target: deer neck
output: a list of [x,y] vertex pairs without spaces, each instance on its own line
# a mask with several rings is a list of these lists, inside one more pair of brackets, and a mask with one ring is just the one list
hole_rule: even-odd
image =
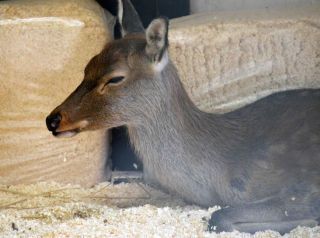
[[227,134],[223,128],[223,118],[219,115],[205,113],[199,110],[192,102],[188,96],[181,83],[175,68],[173,65],[169,64],[159,77],[162,85],[158,85],[158,90],[165,90],[165,93],[156,99],[152,108],[149,108],[147,114],[141,119],[141,123],[128,126],[130,139],[134,147],[142,159],[145,164],[148,159],[155,160],[155,159],[168,160],[179,157],[185,159],[191,154],[199,156],[205,152],[207,156],[214,158],[219,156],[217,151],[207,149],[209,148],[224,148]]

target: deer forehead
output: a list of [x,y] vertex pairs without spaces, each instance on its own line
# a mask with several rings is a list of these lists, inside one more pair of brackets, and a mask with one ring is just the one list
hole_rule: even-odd
[[85,68],[85,79],[89,80],[93,80],[96,81],[103,77],[107,74],[111,74],[114,71],[118,71],[119,69],[123,70],[125,68],[126,62],[126,58],[125,54],[120,52],[115,49],[109,50],[111,49],[105,48],[101,53],[92,58]]
[[151,63],[145,53],[146,41],[145,37],[140,37],[142,36],[133,34],[124,38],[117,40],[111,42],[107,44],[100,54],[91,59],[87,66],[85,70],[86,79],[97,80],[101,78],[107,78],[119,76],[128,76],[129,73],[133,71],[143,73],[149,75],[152,73],[161,71],[168,62],[168,57],[166,53],[161,61],[155,64]]

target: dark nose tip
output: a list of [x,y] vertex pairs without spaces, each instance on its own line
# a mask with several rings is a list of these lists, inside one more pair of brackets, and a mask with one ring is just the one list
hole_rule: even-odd
[[46,119],[46,124],[49,131],[56,131],[59,126],[60,122],[62,118],[60,113],[55,113],[57,114],[49,115]]

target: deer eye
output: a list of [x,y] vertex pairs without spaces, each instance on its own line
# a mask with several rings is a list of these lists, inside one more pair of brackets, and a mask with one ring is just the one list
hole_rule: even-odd
[[121,82],[125,77],[121,76],[119,76],[117,77],[112,78],[105,84],[109,85],[107,84],[117,84]]
[[120,84],[125,78],[124,76],[117,76],[112,78],[108,81],[101,84],[100,83],[97,89],[99,93],[103,95],[107,90],[108,86],[107,88],[108,85],[112,86],[113,85],[115,86]]

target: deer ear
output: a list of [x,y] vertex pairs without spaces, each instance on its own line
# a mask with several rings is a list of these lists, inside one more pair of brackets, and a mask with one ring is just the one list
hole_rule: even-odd
[[[109,11],[104,9],[103,12],[104,10],[104,15],[103,15],[105,19],[105,20],[107,23],[107,27],[110,31],[110,29],[114,29],[114,28],[116,24],[116,17],[112,15]],[[113,36],[114,38],[114,35]]]
[[162,17],[156,19],[151,22],[146,31],[146,38],[147,42],[146,51],[147,55],[149,55],[151,59],[154,63],[163,63],[161,64],[162,66],[164,62],[167,62],[167,53],[166,53],[168,46],[168,26],[169,22],[167,18]]
[[141,21],[139,16],[134,7],[130,1],[131,0],[118,0],[118,15],[117,13],[118,20],[120,24],[121,33],[122,37],[129,33],[142,33],[144,32],[144,28]]

